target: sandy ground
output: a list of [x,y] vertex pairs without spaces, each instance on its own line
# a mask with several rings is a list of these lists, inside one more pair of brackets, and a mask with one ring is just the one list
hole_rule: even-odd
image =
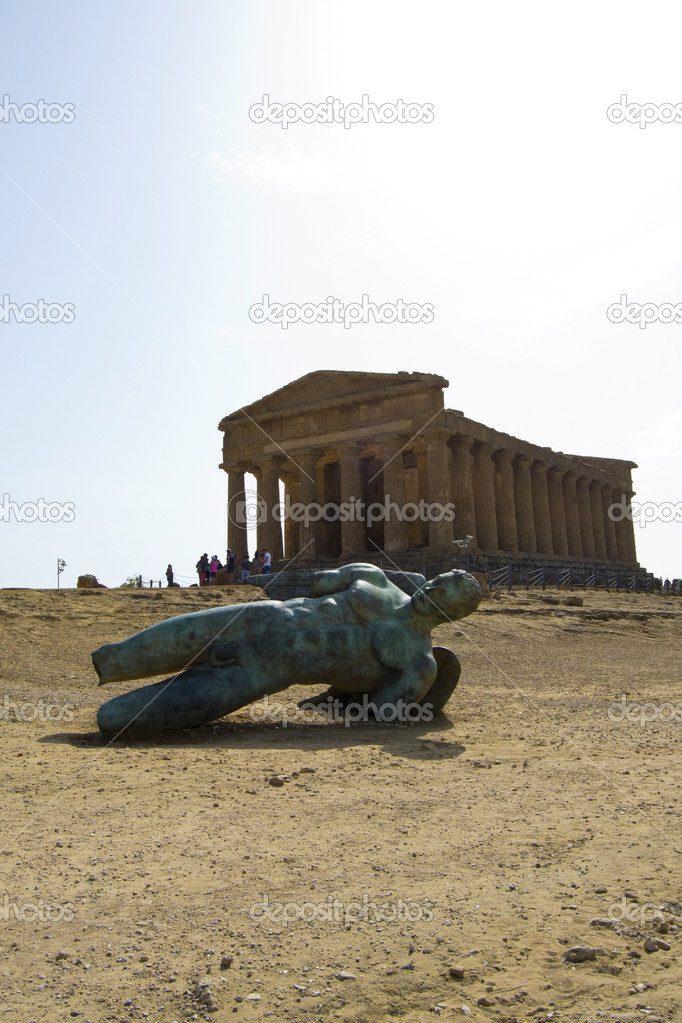
[[[682,835],[680,831],[682,688],[680,682],[682,601],[656,596],[582,592],[584,607],[565,606],[566,594],[518,591],[488,598],[474,615],[433,635],[460,655],[464,674],[445,717],[413,726],[274,721],[245,711],[211,726],[137,742],[102,743],[94,723],[98,704],[133,685],[98,687],[88,654],[94,649],[171,615],[243,598],[237,587],[218,591],[0,591],[0,685],[4,820],[0,851],[0,1017],[13,1021],[215,1020],[364,1021],[448,1019],[562,1021],[682,1020]],[[565,952],[580,944],[594,950],[583,964],[565,961]],[[644,725],[632,702],[648,702]]]

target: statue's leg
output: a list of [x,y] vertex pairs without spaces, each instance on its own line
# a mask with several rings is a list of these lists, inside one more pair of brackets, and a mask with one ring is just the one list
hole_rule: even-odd
[[193,667],[173,678],[134,690],[104,703],[98,711],[97,724],[104,734],[142,733],[194,727],[228,714],[282,688],[252,669],[247,669],[233,663],[220,666],[204,663]]
[[461,666],[458,658],[450,649],[442,647],[433,647],[433,655],[437,663],[438,671],[436,678],[427,692],[419,702],[425,707],[429,707],[434,714],[443,710],[458,683],[461,671]]

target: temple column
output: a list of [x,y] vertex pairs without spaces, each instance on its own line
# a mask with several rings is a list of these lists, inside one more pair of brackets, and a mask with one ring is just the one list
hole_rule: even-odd
[[475,515],[477,527],[477,534],[476,538],[478,546],[485,550],[499,550],[496,510],[495,477],[495,468],[492,460],[493,448],[489,443],[477,442],[473,447],[474,463],[474,487]]
[[259,464],[260,474],[258,481],[258,526],[257,533],[258,550],[262,551],[265,547],[269,552],[273,563],[282,559],[283,555],[282,529],[281,524],[275,517],[274,510],[280,504],[279,487],[279,473],[282,460],[278,458],[262,459]]
[[228,527],[227,536],[228,546],[239,560],[248,552],[248,541],[245,509],[247,497],[245,489],[244,471],[236,468],[228,471]]
[[453,471],[453,499],[455,506],[455,531],[458,539],[463,539],[469,535],[475,539],[470,546],[472,550],[477,548],[473,480],[473,457],[471,453],[473,438],[466,435],[457,435],[452,438],[451,444]]
[[537,549],[538,553],[553,553],[553,548],[547,479],[548,465],[542,462],[537,461],[532,463],[531,470],[531,483],[533,510]]
[[555,554],[564,557],[569,553],[563,491],[562,486],[562,471],[555,467],[551,467],[548,473],[547,479],[553,550]]
[[514,452],[504,449],[496,452],[493,457],[496,469],[495,479],[496,485],[496,511],[498,542],[500,549],[511,552],[518,552],[518,540],[514,494],[514,472],[511,464],[514,457]]
[[[350,503],[351,496],[361,501],[363,491],[359,460],[360,449],[355,443],[339,448],[340,464],[341,504]],[[365,522],[360,521],[355,514],[350,521],[341,521],[341,556],[362,552],[366,550]]]
[[304,559],[315,558],[318,554],[317,548],[318,538],[318,521],[309,521],[307,514],[308,510],[318,503],[318,475],[317,464],[320,454],[312,451],[297,455],[296,461],[299,471],[299,501],[303,505],[302,514],[302,520],[299,525],[299,544],[298,551]]
[[604,484],[601,489],[602,517],[604,529],[606,546],[606,556],[609,561],[618,561],[618,549],[615,523],[608,514],[608,510],[613,502],[613,488],[609,485]]
[[562,484],[568,548],[569,555],[581,558],[583,553],[581,535],[578,503],[576,487],[577,475],[571,471],[564,474]]
[[[440,506],[440,510],[444,512],[444,506],[450,502],[449,455],[448,441],[451,434],[446,429],[425,433],[427,465],[428,504]],[[428,546],[451,546],[454,536],[453,522],[442,517],[438,520],[428,519]],[[438,507],[434,507],[431,515],[438,515]]]
[[291,514],[291,508],[299,502],[299,481],[287,477],[284,482],[285,486],[285,507],[284,530],[284,555],[287,559],[291,559],[299,552],[299,535],[300,523],[298,519]]
[[536,553],[537,549],[533,509],[530,467],[531,459],[519,455],[513,460],[514,478],[514,493],[517,522],[517,529],[519,548],[520,552]]
[[621,493],[614,493],[614,497],[619,507],[618,514],[622,514],[621,518],[615,522],[618,553],[619,560],[632,563],[637,562],[634,528],[631,512],[631,500],[634,495],[633,491],[625,491]]
[[399,517],[406,502],[405,487],[402,453],[404,442],[403,438],[388,438],[381,441],[383,453],[383,466],[382,470],[385,502],[388,507],[387,517],[384,522],[384,550],[388,552],[407,549],[407,523]]
[[592,524],[595,543],[595,555],[598,560],[606,560],[607,555],[602,503],[601,492],[602,486],[600,482],[592,480],[589,487]]
[[591,505],[589,489],[590,480],[584,476],[577,479],[576,487],[578,510],[580,528],[582,551],[584,557],[591,560],[595,558],[595,547],[592,523]]

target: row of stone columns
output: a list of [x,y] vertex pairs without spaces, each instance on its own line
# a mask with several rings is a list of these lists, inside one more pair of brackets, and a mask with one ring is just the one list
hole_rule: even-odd
[[622,520],[614,521],[608,513],[610,508],[624,498],[626,508],[632,496],[632,491],[620,491],[600,481],[500,448],[458,434],[451,442],[454,499],[457,510],[456,525],[458,536],[473,535],[477,549],[484,551],[499,550],[522,554],[547,554],[591,560],[636,562],[633,523],[618,510]]
[[[419,471],[419,486],[428,493],[419,495],[432,503],[455,505],[455,523],[446,519],[428,522],[428,546],[442,546],[471,535],[473,551],[539,555],[545,554],[589,560],[636,562],[633,524],[626,516],[614,522],[607,512],[612,505],[623,500],[628,507],[632,494],[586,476],[462,435],[439,429],[421,433],[425,461]],[[275,561],[284,555],[282,525],[271,512],[279,502],[279,479],[283,473],[288,500],[310,506],[327,499],[318,492],[318,463],[323,452],[309,451],[287,462],[283,456],[263,459],[248,468],[256,474],[258,490],[257,516],[259,549],[266,546]],[[406,489],[402,455],[409,440],[398,437],[382,440],[383,492],[398,506],[405,504]],[[238,556],[247,550],[246,524],[239,520],[238,505],[244,490],[244,470],[237,467],[229,471],[229,545]],[[338,448],[341,503],[361,496],[360,448],[353,443]],[[313,557],[321,553],[317,548],[318,524],[286,521],[284,527],[286,554]],[[351,518],[340,523],[341,554],[356,554],[366,549],[365,523]],[[393,552],[407,548],[407,523],[392,516],[384,520],[384,551]]]

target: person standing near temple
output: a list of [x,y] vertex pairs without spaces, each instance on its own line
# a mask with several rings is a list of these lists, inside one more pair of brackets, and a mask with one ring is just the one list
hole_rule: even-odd
[[258,550],[256,550],[252,561],[251,572],[252,575],[257,575],[261,574],[261,562]]
[[269,552],[266,548],[263,548],[262,555],[262,573],[268,575],[271,573],[271,556]]
[[226,565],[228,577],[228,584],[234,584],[235,556],[229,547],[227,553],[226,560],[227,564]]
[[196,569],[199,577],[199,585],[203,586],[208,584],[209,566],[208,557],[205,552],[200,558],[196,565]]
[[168,564],[166,571],[167,585],[169,587],[173,587],[174,583],[174,577],[172,565]]

